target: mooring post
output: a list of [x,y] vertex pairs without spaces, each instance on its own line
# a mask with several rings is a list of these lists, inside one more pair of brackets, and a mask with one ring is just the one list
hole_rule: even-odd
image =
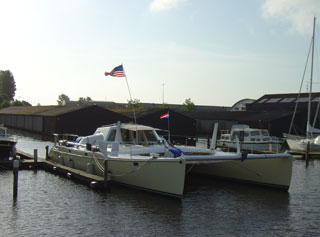
[[310,147],[310,140],[307,144],[306,155],[305,156],[306,166],[308,166],[309,153]]
[[17,160],[16,157],[13,161],[13,174],[14,178],[13,185],[13,198],[16,199],[18,194],[18,177],[19,167],[20,163],[18,158]]
[[49,146],[48,145],[44,148],[46,149],[46,153],[45,160],[48,160],[49,158],[49,154],[48,156],[49,152]]
[[106,159],[104,161],[104,189],[107,189],[108,187],[108,163]]
[[38,150],[36,149],[34,149],[34,167],[37,167],[38,155]]

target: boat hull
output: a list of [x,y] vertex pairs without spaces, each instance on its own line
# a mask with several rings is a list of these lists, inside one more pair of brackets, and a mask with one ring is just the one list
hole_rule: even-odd
[[185,173],[186,164],[184,160],[177,158],[155,158],[143,156],[135,156],[131,158],[127,155],[116,157],[112,157],[105,159],[101,152],[82,151],[78,151],[75,149],[60,148],[52,148],[49,154],[51,160],[70,167],[98,175],[104,177],[104,162],[107,161],[108,172],[110,172],[112,182],[113,181],[125,185],[149,191],[176,197],[182,197],[184,189]]
[[3,159],[1,160],[7,159],[12,156],[15,155],[15,148],[16,142],[12,141],[2,140],[0,140],[0,160]]
[[199,174],[222,178],[232,180],[257,184],[261,185],[266,186],[288,190],[290,185],[292,172],[292,158],[270,158],[266,159],[247,159],[243,161],[239,160],[227,161],[219,162],[208,164],[200,164],[193,167],[192,172]]
[[[295,139],[287,138],[286,140],[290,150],[290,152],[300,154],[306,154],[308,150],[308,154],[320,154],[320,145],[316,144],[311,141],[307,139]],[[308,141],[310,142],[309,145],[309,149],[308,146]]]

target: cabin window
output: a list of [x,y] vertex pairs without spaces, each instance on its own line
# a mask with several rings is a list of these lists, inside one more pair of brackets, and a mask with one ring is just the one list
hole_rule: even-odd
[[232,138],[235,139],[236,139],[237,136],[239,138],[240,137],[239,134],[240,136],[239,131],[235,131],[234,133],[233,131]]
[[4,130],[0,130],[0,136],[5,136],[5,131]]
[[122,141],[125,142],[130,142],[131,141],[130,136],[130,131],[125,129],[121,129],[121,133]]
[[261,131],[262,135],[265,136],[269,136],[269,135],[268,131]]
[[270,138],[263,138],[263,141],[270,141]]
[[259,136],[260,135],[259,131],[252,131],[250,132],[251,136]]
[[109,142],[115,141],[116,131],[117,130],[111,130],[109,133],[107,140]]
[[249,132],[244,132],[244,137],[248,137],[249,136]]
[[152,131],[146,131],[144,132],[146,137],[148,141],[152,142],[156,142],[157,140],[157,139]]

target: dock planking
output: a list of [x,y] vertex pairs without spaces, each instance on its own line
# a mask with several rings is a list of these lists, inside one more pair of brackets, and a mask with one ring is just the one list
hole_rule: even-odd
[[[99,176],[92,174],[76,169],[60,164],[45,159],[40,157],[35,160],[33,156],[27,153],[21,151],[17,151],[17,156],[20,157],[20,165],[19,170],[44,170],[54,174],[56,174],[73,179],[74,180],[87,184],[91,186],[92,181],[97,183],[96,187],[104,187],[104,177]],[[4,163],[7,169],[12,170],[12,160]]]

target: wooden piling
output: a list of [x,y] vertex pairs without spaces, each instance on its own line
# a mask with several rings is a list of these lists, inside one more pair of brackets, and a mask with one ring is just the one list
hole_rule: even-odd
[[18,159],[14,159],[13,162],[13,174],[14,178],[13,185],[13,195],[14,201],[17,197],[18,193],[18,177],[19,167],[20,163]]
[[34,160],[35,166],[37,164],[38,160],[38,150],[36,149],[34,149]]
[[49,158],[49,146],[46,146],[45,149],[46,149],[46,153],[45,160],[48,160]]
[[107,189],[108,187],[108,162],[105,158],[104,163],[104,189]]
[[307,144],[307,147],[305,156],[306,166],[308,166],[309,156],[310,144],[310,140]]

